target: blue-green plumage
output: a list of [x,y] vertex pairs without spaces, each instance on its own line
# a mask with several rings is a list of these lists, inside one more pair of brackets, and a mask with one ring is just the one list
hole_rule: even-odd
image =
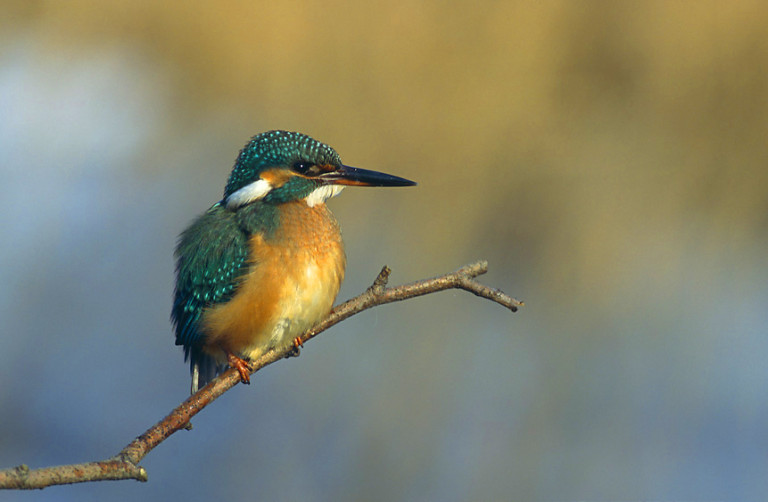
[[[304,163],[308,165],[326,165],[341,166],[341,161],[339,155],[333,148],[310,137],[300,133],[277,130],[264,133],[253,137],[249,143],[241,150],[227,183],[224,196],[226,198],[242,188],[257,180],[260,172],[273,167],[285,167],[290,168],[299,163]],[[301,187],[305,190],[317,187],[317,182],[311,188],[308,183]],[[297,177],[296,182],[316,181]],[[293,201],[302,197],[294,195]]]

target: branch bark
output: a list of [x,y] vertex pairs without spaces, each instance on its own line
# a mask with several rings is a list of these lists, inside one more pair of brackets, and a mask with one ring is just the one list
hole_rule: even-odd
[[[0,489],[40,489],[55,485],[108,480],[134,479],[140,481],[147,481],[147,471],[137,464],[151,451],[178,430],[189,427],[190,419],[239,382],[240,378],[237,370],[229,369],[184,401],[168,415],[132,441],[115,456],[105,460],[35,469],[30,469],[24,464],[0,471]],[[300,337],[300,344],[305,343],[336,324],[362,311],[376,306],[450,289],[462,289],[497,303],[514,312],[524,304],[499,290],[482,285],[473,279],[487,272],[488,265],[486,261],[479,261],[447,274],[395,287],[386,287],[391,270],[385,265],[373,283],[365,292],[335,307],[327,318]],[[264,367],[281,359],[292,355],[292,349],[272,350],[251,363],[253,373]]]

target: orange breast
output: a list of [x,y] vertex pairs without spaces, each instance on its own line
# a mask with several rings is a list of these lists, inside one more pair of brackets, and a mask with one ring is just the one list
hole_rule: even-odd
[[206,335],[206,352],[223,361],[227,352],[254,359],[269,349],[289,345],[294,338],[313,326],[330,312],[344,275],[345,258],[341,236],[336,220],[323,203],[310,208],[302,201],[283,204],[280,208],[280,226],[266,241],[263,235],[253,235],[250,241],[252,265],[234,297],[226,303],[204,312],[202,325]]

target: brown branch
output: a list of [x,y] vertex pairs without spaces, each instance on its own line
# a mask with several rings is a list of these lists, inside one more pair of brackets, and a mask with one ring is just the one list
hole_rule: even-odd
[[[114,457],[100,461],[50,467],[30,470],[25,464],[0,471],[0,489],[41,489],[49,486],[94,481],[132,479],[147,482],[147,473],[138,463],[153,449],[178,430],[187,427],[192,417],[238,383],[240,379],[237,371],[229,369],[182,403],[167,416],[135,439]],[[488,266],[487,261],[479,261],[447,274],[395,287],[386,287],[391,270],[385,266],[370,287],[362,294],[335,307],[326,318],[298,339],[303,344],[334,325],[362,311],[376,306],[450,289],[462,289],[500,304],[514,312],[524,304],[499,290],[487,287],[475,281],[475,277],[486,273]],[[292,347],[281,350],[271,350],[252,363],[252,373],[278,360],[292,355]]]

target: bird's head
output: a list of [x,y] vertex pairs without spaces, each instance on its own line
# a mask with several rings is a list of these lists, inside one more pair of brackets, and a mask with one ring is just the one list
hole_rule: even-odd
[[228,208],[235,209],[258,200],[274,203],[281,203],[305,199],[308,205],[313,206],[339,193],[345,185],[366,186],[411,186],[417,184],[409,180],[379,172],[366,170],[343,165],[337,152],[329,146],[301,133],[277,130],[255,135],[240,152],[225,189],[224,202]]

